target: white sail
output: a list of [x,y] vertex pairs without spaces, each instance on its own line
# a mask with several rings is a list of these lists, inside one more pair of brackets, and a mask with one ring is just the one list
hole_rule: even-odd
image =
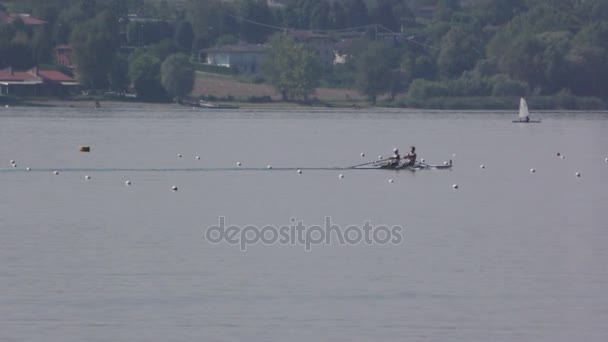
[[523,98],[521,98],[520,101],[519,114],[519,118],[520,120],[524,120],[529,117],[528,105],[527,104],[526,100]]

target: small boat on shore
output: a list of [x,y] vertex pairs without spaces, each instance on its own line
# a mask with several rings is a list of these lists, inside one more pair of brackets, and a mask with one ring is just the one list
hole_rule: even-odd
[[234,105],[215,104],[200,100],[199,103],[199,107],[206,109],[239,109],[239,107]]
[[542,121],[538,120],[532,120],[530,119],[528,107],[527,102],[524,98],[520,98],[519,116],[518,120],[511,121],[514,123],[539,123]]

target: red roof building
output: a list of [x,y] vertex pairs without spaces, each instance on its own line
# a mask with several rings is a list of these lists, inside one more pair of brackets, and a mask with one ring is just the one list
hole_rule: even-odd
[[0,24],[12,24],[16,19],[20,18],[26,26],[42,26],[47,24],[47,22],[43,20],[33,17],[28,14],[12,14],[5,12],[0,11]]
[[55,47],[55,55],[56,61],[57,63],[69,68],[74,68],[75,66],[72,59],[72,47],[69,45],[59,45]]
[[79,86],[77,80],[58,71],[52,70],[40,70],[36,67],[26,71],[15,71],[10,67],[5,69],[0,69],[0,93],[5,94],[28,95],[28,96],[43,95],[64,95],[68,93]]

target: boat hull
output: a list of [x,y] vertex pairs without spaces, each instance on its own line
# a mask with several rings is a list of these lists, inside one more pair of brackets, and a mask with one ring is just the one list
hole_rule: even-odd
[[520,123],[524,124],[531,123],[539,123],[542,121],[538,120],[523,121],[517,120],[511,121],[514,123]]

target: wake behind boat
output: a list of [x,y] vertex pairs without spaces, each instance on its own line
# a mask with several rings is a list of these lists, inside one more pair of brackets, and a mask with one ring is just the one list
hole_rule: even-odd
[[542,121],[538,120],[532,120],[530,119],[528,107],[527,102],[524,98],[520,98],[519,116],[518,120],[511,121],[514,123],[539,123]]

